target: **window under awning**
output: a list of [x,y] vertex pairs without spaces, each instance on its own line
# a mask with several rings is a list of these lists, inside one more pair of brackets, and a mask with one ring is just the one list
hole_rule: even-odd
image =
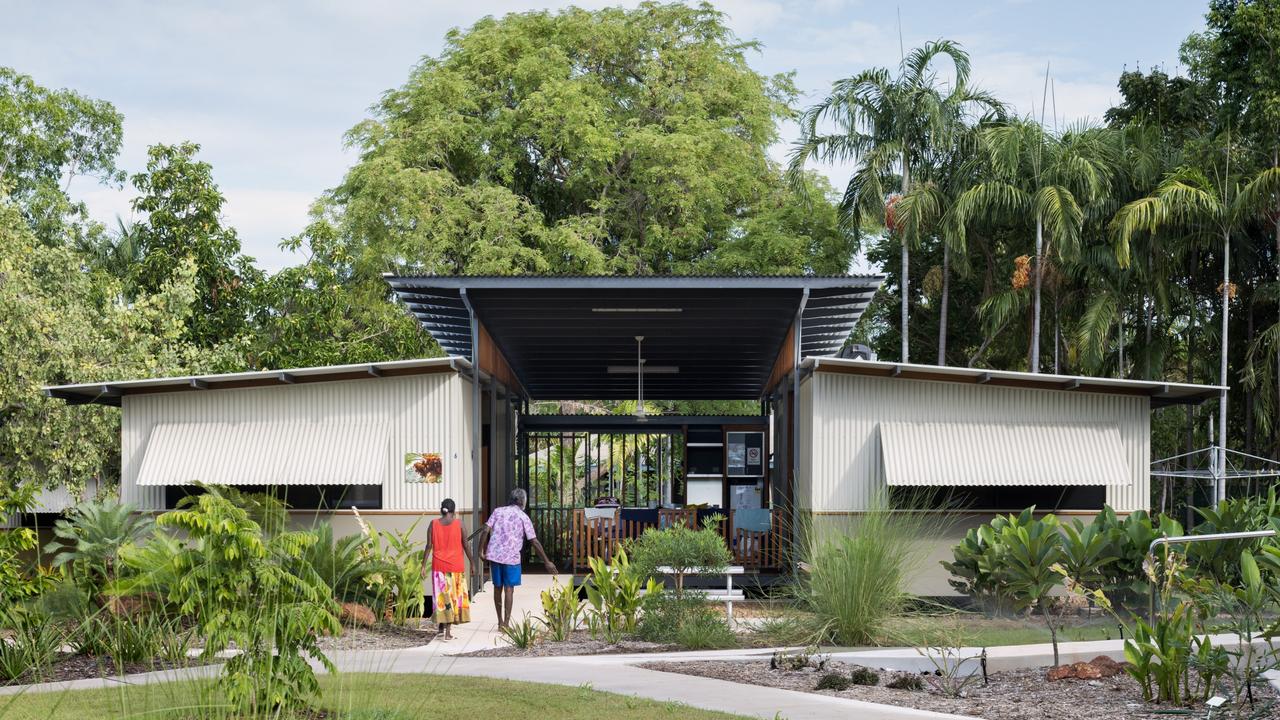
[[221,485],[381,485],[387,470],[388,435],[385,424],[284,422],[254,423],[202,422],[198,423],[159,423],[151,431],[137,480],[139,486],[170,486],[200,483]]
[[1113,424],[1058,423],[1027,424],[963,422],[884,422],[879,424],[881,449],[887,483],[891,486],[1113,486],[1130,485],[1131,479],[1119,427]]

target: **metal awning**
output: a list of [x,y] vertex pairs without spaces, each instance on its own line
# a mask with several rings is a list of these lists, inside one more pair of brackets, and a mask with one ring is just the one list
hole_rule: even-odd
[[977,487],[982,486],[1124,486],[1132,482],[1118,425],[1111,424],[1061,423],[883,422],[879,424],[881,449],[887,484],[893,486]]
[[197,482],[216,485],[381,485],[387,472],[388,454],[388,436],[385,424],[361,423],[309,423],[275,421],[239,423],[215,422],[157,424],[150,433],[137,480],[139,486],[189,485]]
[[820,277],[816,276],[431,276],[409,277],[387,275],[387,281],[403,303],[448,354],[472,357],[471,309],[533,399],[631,399],[637,396],[637,336],[644,336],[645,396],[656,399],[759,399],[793,323],[803,308],[800,357],[835,354],[842,346],[883,280],[881,275]]

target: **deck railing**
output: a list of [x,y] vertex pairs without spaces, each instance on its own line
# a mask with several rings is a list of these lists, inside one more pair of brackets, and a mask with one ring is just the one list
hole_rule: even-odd
[[[575,574],[586,569],[588,557],[611,558],[623,543],[639,538],[647,529],[668,527],[681,522],[690,527],[698,527],[698,513],[694,510],[660,510],[657,522],[626,519],[619,510],[602,516],[589,517],[585,509],[578,508],[564,511],[569,514],[569,534],[568,541],[571,566]],[[768,570],[782,568],[784,551],[783,537],[775,525],[766,531],[755,531],[733,527],[731,513],[724,513],[715,524],[733,557],[733,564],[752,570]]]

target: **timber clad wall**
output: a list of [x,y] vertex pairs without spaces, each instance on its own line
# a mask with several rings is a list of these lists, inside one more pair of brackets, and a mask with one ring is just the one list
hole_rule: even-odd
[[[472,490],[469,383],[452,371],[418,375],[285,385],[279,387],[128,395],[122,398],[122,499],[144,510],[164,509],[164,489],[160,487],[138,487],[136,483],[152,429],[158,423],[235,422],[326,423],[377,423],[386,425],[384,463],[370,470],[381,478],[384,510],[437,510],[443,497],[453,497],[460,511],[473,508]],[[408,483],[404,481],[403,459],[405,453],[438,452],[444,461],[444,481],[438,484]],[[198,468],[201,458],[191,458],[192,465]]]
[[[977,423],[1106,423],[1118,425],[1131,481],[1127,486],[1107,486],[1107,501],[1118,513],[1149,508],[1150,408],[1146,397],[1079,392],[998,387],[853,375],[819,370],[805,381],[801,395],[801,466],[804,475],[799,484],[812,488],[808,498],[801,497],[800,506],[818,513],[855,513],[866,509],[875,493],[886,486],[878,423],[895,421]],[[1017,463],[1036,448],[1009,447],[999,462]]]

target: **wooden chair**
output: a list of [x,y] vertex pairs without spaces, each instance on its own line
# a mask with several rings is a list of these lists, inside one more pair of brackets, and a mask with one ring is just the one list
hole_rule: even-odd
[[589,557],[600,557],[608,560],[612,555],[620,539],[620,525],[617,508],[611,508],[610,512],[600,513],[593,508],[589,513],[587,509],[574,509],[573,514],[572,540],[573,571],[576,575],[580,568],[587,568]]

